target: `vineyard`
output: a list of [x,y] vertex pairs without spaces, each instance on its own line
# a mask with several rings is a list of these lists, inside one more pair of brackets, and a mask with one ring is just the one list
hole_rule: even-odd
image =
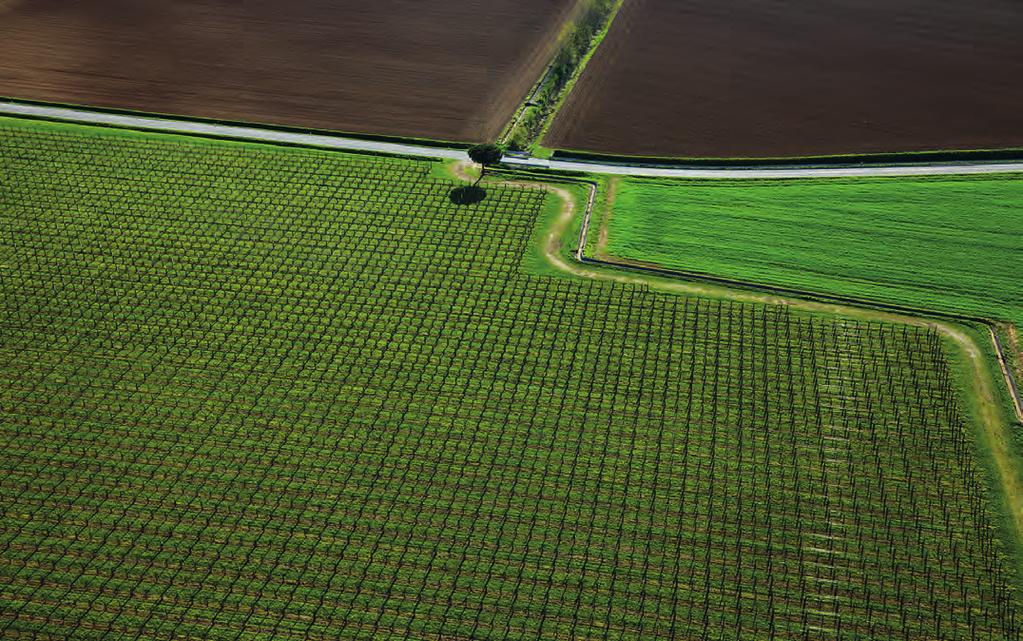
[[483,202],[459,207],[430,163],[2,120],[0,124],[0,559],[0,638],[45,639],[809,639],[1020,639],[1016,577],[998,535],[981,464],[941,338],[928,330],[801,313],[785,308],[674,296],[627,285],[528,275],[520,266],[546,197],[542,190],[489,185]]

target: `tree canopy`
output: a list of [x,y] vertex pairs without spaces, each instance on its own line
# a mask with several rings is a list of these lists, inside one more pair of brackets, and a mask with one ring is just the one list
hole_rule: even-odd
[[484,176],[487,168],[492,165],[499,163],[503,156],[504,150],[502,146],[492,143],[476,144],[468,149],[468,154],[471,160],[476,163],[481,165],[481,173],[475,184],[478,185]]
[[468,151],[468,155],[473,161],[486,167],[493,165],[499,162],[503,156],[504,151],[499,145],[491,143],[485,143],[472,146]]

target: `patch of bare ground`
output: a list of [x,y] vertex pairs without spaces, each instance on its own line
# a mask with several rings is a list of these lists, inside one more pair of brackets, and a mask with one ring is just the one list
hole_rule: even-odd
[[1013,0],[891,0],[884,2],[845,0],[747,2],[743,0],[628,0],[559,115],[544,143],[550,147],[632,155],[761,157],[930,150],[1023,147],[1023,49],[1023,6]]
[[257,2],[172,2],[168,0],[36,0],[32,2],[0,0],[0,91],[10,97],[333,130],[470,141],[496,137],[544,67],[566,19],[571,15],[575,0],[458,0],[443,2],[414,0]]

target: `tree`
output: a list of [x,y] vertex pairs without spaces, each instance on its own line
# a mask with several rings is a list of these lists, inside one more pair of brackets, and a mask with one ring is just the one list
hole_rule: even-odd
[[470,159],[481,166],[480,176],[474,184],[474,186],[478,185],[484,176],[487,168],[500,162],[504,154],[504,150],[501,146],[491,143],[473,145],[468,151]]

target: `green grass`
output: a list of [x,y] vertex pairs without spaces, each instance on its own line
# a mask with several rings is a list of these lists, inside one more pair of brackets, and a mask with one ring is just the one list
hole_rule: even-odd
[[638,287],[533,274],[537,222],[557,215],[542,191],[487,185],[488,198],[474,207],[453,206],[448,181],[429,163],[0,120],[0,575],[0,638],[69,639],[778,639],[1017,639],[1012,570],[997,538],[984,476],[940,337],[928,330],[802,313],[782,307],[673,296]]
[[[983,429],[975,430],[976,447],[980,453],[979,459],[988,479],[988,484],[996,498],[996,502],[1006,506],[994,524],[1001,530],[1000,538],[1008,543],[1006,551],[1018,576],[1023,576],[1023,542],[1019,538],[1014,510],[1010,506],[1017,504],[1014,496],[1007,496],[1007,492],[1017,491],[1023,476],[1023,431],[1014,420],[1014,407],[1007,388],[1000,384],[991,386],[993,398],[989,401],[1001,408],[1002,416],[1006,417],[1006,428],[997,435]],[[978,418],[984,413],[983,400],[969,390],[976,389],[973,378],[975,370],[962,350],[950,345],[949,353],[951,357],[956,387],[963,401],[963,407],[966,414]],[[982,354],[987,366],[987,376],[994,380],[1000,380],[1002,375],[987,327],[962,325],[958,328],[969,335]],[[1015,473],[1015,479],[1001,479],[997,461],[999,455],[1007,457],[1006,463]],[[1004,439],[1004,448],[997,447],[993,439]]]
[[805,181],[750,181],[695,182],[623,179],[609,225],[607,253],[620,258],[657,264],[670,268],[768,284],[1003,320],[1023,325],[1023,178],[1012,175],[976,177],[844,179]]

